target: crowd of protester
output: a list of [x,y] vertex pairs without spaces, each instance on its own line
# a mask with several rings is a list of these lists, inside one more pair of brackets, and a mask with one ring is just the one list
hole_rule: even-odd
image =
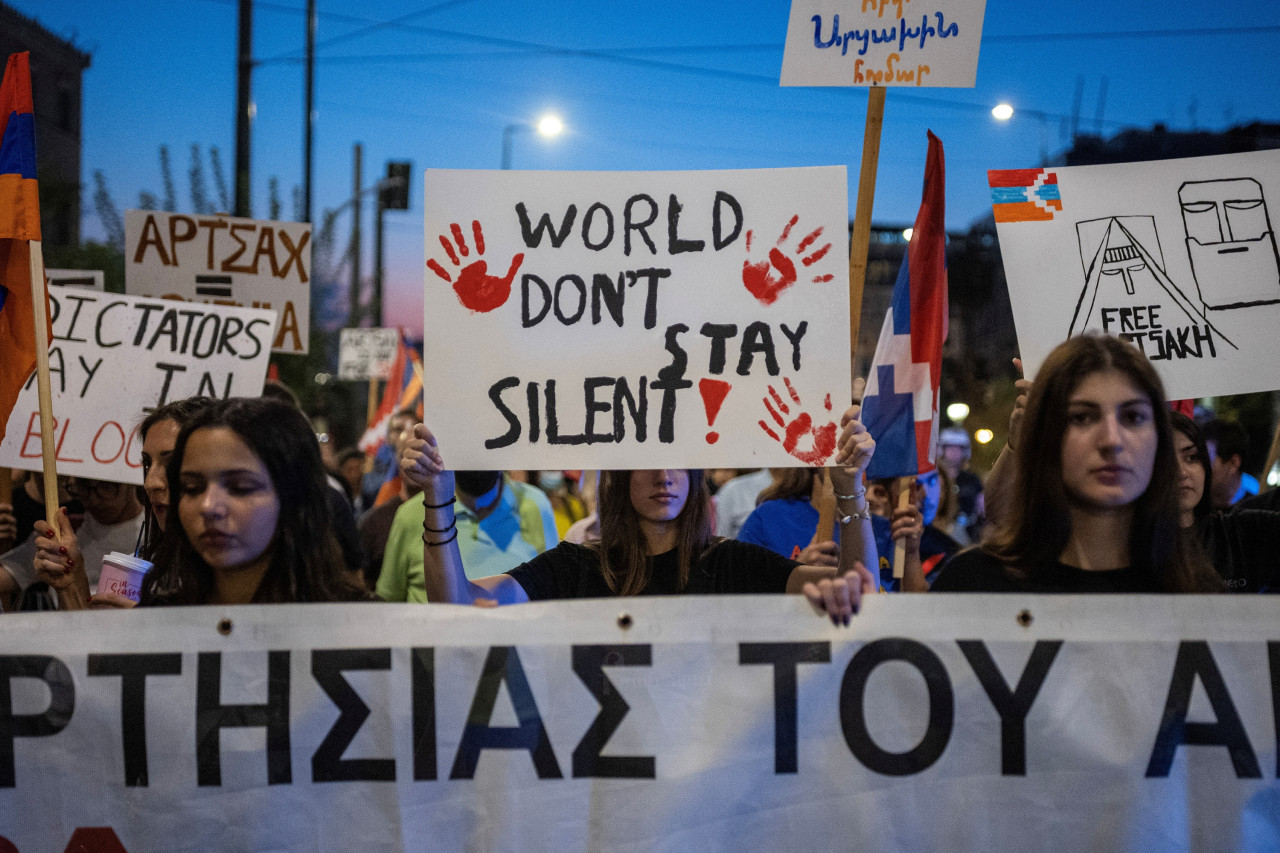
[[[855,401],[842,415],[836,454],[829,468],[608,471],[453,471],[430,429],[410,409],[394,413],[376,461],[355,449],[326,454],[287,387],[267,387],[262,398],[179,400],[140,416],[142,486],[59,477],[58,515],[44,519],[42,477],[17,471],[10,501],[0,502],[0,606],[5,610],[112,608],[168,605],[359,601],[507,604],[550,599],[660,594],[799,593],[831,621],[845,624],[872,592],[1274,592],[1280,589],[1280,491],[1264,484],[1280,450],[1279,428],[1260,482],[1247,471],[1248,436],[1238,424],[1217,419],[1202,423],[1169,408],[1159,376],[1139,350],[1112,337],[1087,333],[1058,346],[1033,381],[1019,380],[1005,447],[985,481],[970,469],[969,434],[954,426],[941,431],[935,470],[914,477],[868,481],[864,473],[876,449]],[[114,550],[152,562],[138,601],[96,587],[103,557]]]

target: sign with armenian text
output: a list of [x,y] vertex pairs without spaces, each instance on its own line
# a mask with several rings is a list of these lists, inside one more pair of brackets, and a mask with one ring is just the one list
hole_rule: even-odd
[[[53,337],[49,352],[56,465],[60,474],[133,484],[142,483],[140,422],[150,410],[171,401],[197,395],[220,398],[261,395],[276,318],[275,312],[258,309],[123,296],[75,286],[50,286],[49,300]],[[42,458],[38,393],[33,373],[11,413],[0,449],[0,466],[40,471]]]
[[985,12],[985,0],[792,0],[781,75],[782,86],[855,86],[974,87]]
[[1063,596],[939,594],[871,596],[846,629],[814,615],[800,596],[690,596],[529,604],[487,609],[411,604],[221,606],[0,615],[0,851],[288,851],[833,850],[1071,853],[1280,849],[1276,726],[1280,716],[1280,645],[1270,596]]
[[839,420],[849,402],[847,190],[844,167],[739,171],[639,172],[426,171],[424,420],[437,436],[447,465],[459,469],[598,469],[825,465],[834,457]]
[[270,351],[289,354],[308,353],[310,312],[311,224],[265,221],[214,215],[190,215],[143,210],[126,211],[126,291],[133,295],[183,300],[198,303],[252,307],[274,310],[280,317]]
[[1171,400],[1280,389],[1280,257],[1273,223],[1280,208],[1280,151],[1263,152],[1109,165],[988,171],[994,215],[1026,375],[1031,378],[1051,349],[1067,337],[1093,330],[1119,335],[1143,350],[1159,372]]

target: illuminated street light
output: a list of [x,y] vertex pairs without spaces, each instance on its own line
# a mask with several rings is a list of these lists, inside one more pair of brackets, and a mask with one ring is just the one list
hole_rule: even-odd
[[970,412],[970,407],[966,404],[962,402],[956,402],[946,406],[946,414],[951,421],[958,424],[963,422]]
[[913,228],[909,227],[904,229],[902,233],[903,238],[909,243],[913,234]]
[[1014,109],[1009,103],[1000,103],[991,110],[993,117],[1001,121],[1007,121],[1014,115]]
[[552,114],[548,114],[540,118],[536,125],[525,123],[514,123],[506,125],[503,130],[502,153],[501,168],[508,171],[511,167],[511,158],[512,138],[516,132],[523,131],[536,130],[539,135],[549,138],[559,135],[564,129],[563,123],[559,117]]
[[994,433],[990,429],[982,428],[975,432],[974,437],[977,442],[984,445],[992,441],[994,437]]

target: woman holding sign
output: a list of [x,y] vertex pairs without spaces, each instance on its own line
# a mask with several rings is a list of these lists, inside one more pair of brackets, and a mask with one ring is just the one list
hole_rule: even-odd
[[[456,541],[453,478],[430,430],[420,423],[402,449],[401,475],[425,490],[424,561],[428,599],[435,602],[470,603],[489,601],[506,604],[538,600],[629,595],[802,592],[816,609],[841,625],[858,609],[862,596],[876,589],[873,577],[862,563],[859,536],[845,536],[837,568],[803,565],[759,547],[731,540],[713,539],[709,495],[701,470],[603,471],[599,498],[600,538],[583,545],[563,543],[504,574],[468,581]],[[874,442],[858,419],[856,406],[844,414],[832,479],[846,519],[867,515],[862,475],[874,451]]]
[[[1109,336],[1088,333],[1059,344],[1044,361],[1029,394],[1015,451],[1016,463],[1008,519],[983,545],[954,556],[932,586],[935,591],[1005,592],[1205,592],[1222,590],[1222,584],[1193,542],[1179,535],[1178,469],[1163,386],[1151,365],[1137,348]],[[927,588],[922,577],[903,578],[907,589]]]

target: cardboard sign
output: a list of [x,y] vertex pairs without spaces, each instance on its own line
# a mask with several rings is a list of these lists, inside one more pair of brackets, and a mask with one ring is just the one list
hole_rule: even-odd
[[100,270],[79,270],[46,268],[45,271],[48,284],[62,286],[74,286],[96,290],[101,292],[105,290],[105,273]]
[[395,329],[347,328],[341,330],[339,353],[339,379],[346,380],[387,379],[394,363],[399,339],[399,331]]
[[1087,330],[1099,330],[1124,337],[1143,350],[1160,373],[1171,400],[1280,389],[1280,260],[1273,223],[1280,208],[1280,151],[1253,153],[1098,166],[992,171],[988,172],[999,239],[1026,376],[1032,377],[1050,350],[1062,340]]
[[460,469],[822,466],[834,455],[837,422],[849,400],[846,177],[844,167],[745,171],[601,173],[430,171],[426,172],[425,421],[437,433],[447,464]]
[[307,223],[272,222],[211,215],[194,216],[154,211],[130,210],[126,212],[126,291],[133,295],[184,300],[209,304],[244,306],[274,310],[280,318],[270,351],[297,355],[308,353],[310,310],[311,225]]
[[[1273,851],[1280,848],[1280,792],[1276,779],[1279,660],[1274,603],[1265,596],[1007,596],[1001,595],[871,596],[848,628],[834,628],[796,596],[688,596],[530,604],[501,609],[381,604],[169,608],[0,616],[0,850],[116,850],[145,853],[200,849],[271,851],[572,850],[859,851]],[[114,833],[117,847],[67,844],[87,829]]]
[[[261,395],[277,315],[271,311],[117,295],[72,287],[49,287],[53,340],[49,351],[58,473],[139,485],[142,481],[138,425],[146,413],[165,402],[197,395],[220,398]],[[0,466],[40,471],[42,454],[38,396],[34,374],[15,403],[0,450]]]
[[781,77],[782,86],[859,86],[974,87],[985,12],[985,0],[792,0]]

